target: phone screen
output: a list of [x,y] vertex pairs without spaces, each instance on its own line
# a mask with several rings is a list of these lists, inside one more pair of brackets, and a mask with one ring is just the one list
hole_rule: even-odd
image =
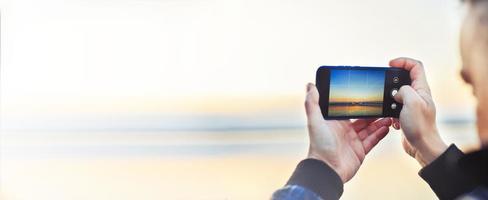
[[331,117],[345,117],[352,116],[356,117],[375,116],[381,116],[383,113],[383,105],[385,81],[385,70],[381,69],[376,70],[340,69],[330,69],[330,83],[328,107],[328,115]]
[[401,86],[411,84],[409,72],[403,69],[387,67],[340,66],[322,66],[317,70],[316,79],[316,85],[320,95],[319,103],[322,113],[325,119],[353,119],[362,118],[393,117],[398,118],[402,107],[402,105],[395,101],[393,97],[398,91]]

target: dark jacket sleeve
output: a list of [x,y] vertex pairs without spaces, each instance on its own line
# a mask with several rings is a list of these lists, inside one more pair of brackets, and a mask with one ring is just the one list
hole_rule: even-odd
[[430,186],[437,196],[441,199],[448,199],[446,200],[454,199],[459,196],[472,190],[476,187],[473,180],[469,179],[460,169],[457,164],[459,160],[464,154],[453,143],[448,149],[435,160],[431,163],[423,168],[419,173],[419,174]]
[[317,194],[324,200],[335,200],[339,199],[343,192],[343,183],[341,179],[337,173],[330,167],[325,163],[321,161],[314,159],[305,159],[299,163],[294,172],[288,181],[286,185],[296,185],[301,186],[310,190]]

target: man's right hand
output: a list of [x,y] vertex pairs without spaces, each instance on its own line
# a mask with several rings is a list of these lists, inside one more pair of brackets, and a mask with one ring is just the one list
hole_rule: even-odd
[[398,58],[390,61],[390,67],[402,68],[410,72],[410,78],[413,80],[411,86],[402,86],[394,97],[396,101],[404,105],[400,113],[399,122],[396,119],[393,127],[397,130],[401,128],[404,134],[402,142],[405,150],[408,154],[416,159],[422,166],[426,166],[443,153],[448,147],[439,136],[435,122],[435,117],[436,113],[434,103],[432,99],[430,89],[427,82],[423,66],[421,62],[410,58]]

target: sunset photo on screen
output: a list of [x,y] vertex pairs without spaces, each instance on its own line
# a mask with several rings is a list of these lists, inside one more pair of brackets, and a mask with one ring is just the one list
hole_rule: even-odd
[[383,110],[383,100],[385,72],[384,70],[347,70],[336,69],[331,70],[330,79],[330,87],[329,100],[328,115],[333,117],[336,116],[378,116],[382,114]]

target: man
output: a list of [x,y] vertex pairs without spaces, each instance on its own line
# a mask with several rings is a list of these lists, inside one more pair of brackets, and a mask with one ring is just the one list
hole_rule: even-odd
[[404,104],[398,120],[383,119],[375,120],[340,121],[334,120],[327,121],[323,119],[318,102],[319,96],[317,89],[313,84],[307,84],[307,95],[305,104],[308,121],[310,144],[308,158],[300,162],[285,187],[273,193],[272,199],[280,200],[297,199],[320,199],[327,200],[340,198],[343,191],[343,184],[351,179],[358,170],[365,156],[388,132],[390,125],[403,131],[403,146],[405,151],[419,162],[422,168],[419,174],[430,186],[440,199],[488,199],[488,0],[472,0],[466,2],[469,10],[462,27],[460,43],[463,66],[461,74],[465,81],[472,86],[473,93],[478,102],[477,109],[477,126],[482,148],[478,151],[465,154],[458,149],[454,144],[446,145],[440,137],[435,122],[436,112],[424,71],[424,67],[421,62],[408,58],[398,58],[390,61],[390,66],[409,70],[412,81],[411,86],[403,86],[395,96],[395,100]]

